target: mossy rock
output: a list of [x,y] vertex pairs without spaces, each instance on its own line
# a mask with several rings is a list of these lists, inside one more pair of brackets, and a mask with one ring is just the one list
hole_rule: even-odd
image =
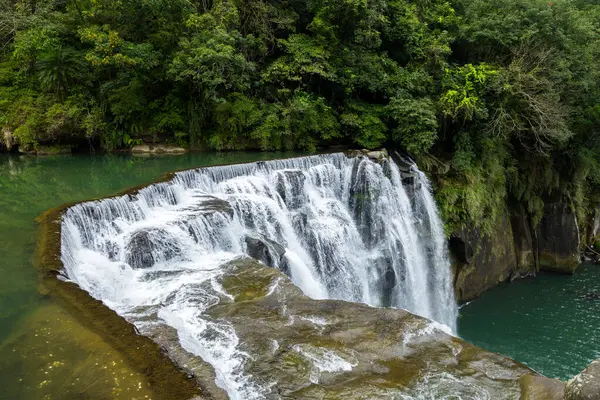
[[71,154],[72,150],[71,146],[67,145],[38,145],[35,149],[35,154],[40,155],[52,155]]
[[543,377],[530,375],[525,375],[520,380],[522,392],[520,400],[563,400],[565,392],[565,382],[560,381],[555,379],[551,379]]
[[[245,352],[250,356],[245,364],[245,372],[261,382],[266,378],[277,383],[270,393],[285,398],[357,399],[378,397],[387,398],[401,394],[416,395],[424,390],[440,396],[453,393],[453,389],[467,397],[486,390],[492,398],[519,398],[522,392],[520,380],[523,376],[539,376],[525,366],[505,357],[484,351],[444,332],[430,321],[398,309],[374,308],[361,304],[332,300],[314,300],[307,297],[280,272],[250,259],[241,259],[227,266],[226,272],[220,279],[221,286],[233,297],[225,298],[207,312],[214,319],[225,320],[232,324]],[[427,385],[436,381],[432,389]]]

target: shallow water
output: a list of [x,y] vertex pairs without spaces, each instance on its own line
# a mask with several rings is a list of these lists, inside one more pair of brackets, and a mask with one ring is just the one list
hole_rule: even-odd
[[459,332],[461,337],[487,350],[504,354],[524,363],[546,376],[565,380],[580,372],[594,359],[600,358],[600,265],[581,265],[573,276],[553,274],[541,274],[535,279],[525,279],[502,285],[483,294],[481,298],[461,308],[459,320]]
[[0,384],[2,388],[1,399],[100,399],[131,400],[152,399],[152,394],[150,385],[145,376],[131,368],[121,354],[116,351],[97,334],[84,327],[66,311],[54,303],[41,304],[16,326],[9,336],[0,346]]
[[[64,311],[56,304],[48,304],[37,292],[37,275],[32,263],[35,250],[37,228],[34,219],[45,210],[66,203],[110,195],[132,186],[150,182],[170,171],[187,168],[289,157],[298,153],[275,153],[197,153],[178,156],[148,157],[134,157],[127,155],[98,155],[33,157],[0,155],[0,381],[0,399],[72,399],[75,392],[81,398],[106,399],[119,398],[105,391],[106,387],[89,381],[77,380],[81,365],[101,382],[104,372],[105,353],[100,352],[90,338],[88,348],[85,341],[77,342],[69,339],[75,325],[80,329],[76,335],[92,338],[92,333],[75,322],[52,325],[51,339],[34,332],[39,327],[42,313],[51,319],[65,317]],[[44,368],[45,364],[25,362],[19,355],[38,354],[33,358],[41,358],[38,353],[43,346],[49,353],[66,354],[71,359],[53,370],[59,372],[55,379],[42,379],[45,371],[41,375],[33,372]],[[73,382],[74,392],[64,391],[64,381]],[[98,338],[98,346],[104,346],[107,353],[111,349]],[[96,361],[83,364],[72,360],[89,360]],[[130,383],[137,386],[140,380]]]

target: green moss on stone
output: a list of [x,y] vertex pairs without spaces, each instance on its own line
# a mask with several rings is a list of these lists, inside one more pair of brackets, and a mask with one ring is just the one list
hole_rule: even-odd
[[40,274],[40,293],[50,296],[84,325],[92,329],[125,357],[131,365],[147,377],[156,400],[187,400],[196,396],[201,396],[202,392],[194,379],[189,379],[186,373],[175,366],[159,346],[149,338],[137,334],[134,326],[74,284],[57,279],[57,275],[63,267],[60,256],[61,232],[61,220],[63,212],[73,203],[45,211],[37,220],[40,225],[40,229],[37,252],[34,262]]

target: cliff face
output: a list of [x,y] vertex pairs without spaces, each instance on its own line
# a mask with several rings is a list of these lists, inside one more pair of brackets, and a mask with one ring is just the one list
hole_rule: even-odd
[[545,214],[536,229],[536,233],[538,240],[537,246],[539,263],[541,269],[545,270],[568,273],[573,273],[580,262],[580,239],[579,230],[575,214],[565,205],[560,203],[546,204]]
[[575,214],[563,203],[551,203],[546,205],[543,218],[534,229],[523,205],[508,205],[495,223],[492,234],[484,234],[477,228],[468,228],[453,232],[450,242],[450,249],[453,256],[453,263],[455,271],[455,284],[456,296],[459,301],[468,301],[477,297],[485,291],[502,282],[526,276],[541,270],[565,273],[573,273],[580,262],[580,236]]

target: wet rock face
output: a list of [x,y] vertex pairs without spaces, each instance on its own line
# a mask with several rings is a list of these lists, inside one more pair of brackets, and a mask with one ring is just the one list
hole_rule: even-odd
[[289,209],[297,209],[302,205],[304,198],[303,193],[306,177],[302,170],[284,170],[278,172],[277,179],[277,191]]
[[522,276],[526,275],[537,270],[537,251],[533,237],[533,231],[531,227],[531,222],[523,205],[517,205],[511,210],[510,219],[516,256],[517,270],[513,273],[513,277]]
[[228,271],[221,279],[222,288],[230,295],[207,311],[214,320],[223,320],[232,324],[248,357],[244,365],[245,372],[265,389],[265,399],[308,399],[323,398],[340,399],[389,398],[418,399],[425,395],[429,398],[443,398],[449,394],[466,398],[518,399],[524,393],[519,380],[525,376],[536,376],[542,383],[548,381],[523,365],[499,355],[486,352],[443,332],[439,325],[400,309],[373,308],[361,304],[330,300],[314,300],[307,297],[276,269],[266,267],[251,260],[239,260],[226,267]]
[[456,236],[452,236],[449,241],[449,248],[452,253],[456,258],[458,262],[466,264],[470,264],[473,258],[473,249],[470,243],[466,242],[461,238]]
[[565,395],[565,400],[600,400],[600,360],[596,360],[587,368],[568,382],[566,386]]
[[205,215],[217,213],[221,213],[227,215],[229,218],[233,218],[234,214],[234,211],[231,204],[227,201],[213,196],[202,195],[204,196],[198,196],[198,202],[192,206],[191,206],[186,209],[196,214],[201,214]]
[[381,296],[380,301],[381,306],[386,307],[391,307],[394,288],[398,285],[404,284],[404,277],[398,277],[396,271],[394,270],[393,263],[391,256],[387,250],[372,261],[372,265],[367,266],[373,269],[368,272],[379,277],[378,278],[378,285],[380,288],[379,292]]
[[363,162],[356,163],[352,171],[352,186],[350,189],[350,198],[349,205],[364,242],[369,247],[374,246],[378,241],[378,239],[384,235],[384,223],[375,211],[373,204],[379,200],[380,194],[379,187],[372,182],[373,169],[378,166],[371,163]]
[[249,256],[264,263],[265,265],[273,267],[278,267],[282,265],[284,260],[285,248],[279,244],[271,240],[264,238],[258,238],[249,236],[245,236],[245,241],[247,252]]
[[453,233],[454,240],[450,244],[450,249],[454,260],[453,265],[455,269],[455,282],[456,298],[460,301],[467,301],[476,298],[485,291],[508,279],[517,268],[515,251],[508,211],[499,218],[491,234],[485,234],[478,229],[468,228]]
[[149,268],[159,261],[166,261],[181,256],[182,252],[181,248],[174,238],[165,231],[161,229],[148,229],[135,232],[131,237],[126,247],[125,261],[133,268],[140,269]]
[[537,228],[539,261],[540,269],[566,273],[573,273],[580,263],[579,254],[580,238],[575,214],[565,205],[561,203],[546,204],[544,215]]
[[561,203],[546,204],[544,216],[537,227],[533,229],[527,213],[522,205],[513,205],[505,210],[495,223],[492,234],[486,235],[476,229],[468,227],[457,232],[453,232],[449,247],[454,258],[455,278],[455,288],[459,301],[467,301],[477,297],[486,290],[508,279],[513,279],[533,275],[540,269],[571,274],[580,263],[579,249],[580,239],[576,218],[569,208]]
[[474,299],[487,290],[502,282],[534,274],[537,270],[537,252],[528,216],[523,207],[516,206],[510,209],[507,207],[496,220],[490,234],[485,234],[478,229],[468,227],[453,233],[449,241],[449,248],[453,258],[453,265],[455,269],[455,286],[457,299],[462,302]]

